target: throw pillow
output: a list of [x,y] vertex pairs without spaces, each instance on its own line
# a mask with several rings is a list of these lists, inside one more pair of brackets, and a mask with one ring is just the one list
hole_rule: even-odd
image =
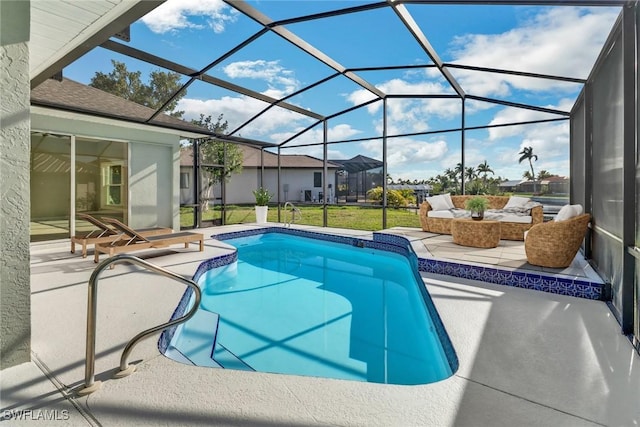
[[446,193],[442,195],[445,201],[449,207],[449,209],[455,209],[455,206],[452,201],[450,193]]
[[572,205],[567,204],[563,206],[557,214],[556,213],[555,221],[563,221],[567,220],[571,218],[582,214],[583,210],[582,206],[578,204]]
[[530,199],[525,197],[511,196],[506,204],[503,209],[519,208],[524,207],[529,201],[530,203]]
[[435,211],[444,210],[448,210],[450,209],[449,204],[448,204],[444,195],[439,195],[437,196],[427,197],[426,200],[431,206],[431,208]]

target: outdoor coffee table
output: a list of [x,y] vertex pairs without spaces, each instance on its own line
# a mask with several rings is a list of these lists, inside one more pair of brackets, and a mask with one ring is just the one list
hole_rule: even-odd
[[451,228],[451,232],[454,243],[465,246],[483,248],[493,248],[499,245],[501,230],[501,226],[499,221],[489,220],[475,220],[467,218],[452,219]]

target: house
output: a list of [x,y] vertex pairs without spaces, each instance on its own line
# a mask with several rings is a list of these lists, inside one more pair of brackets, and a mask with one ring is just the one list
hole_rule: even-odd
[[568,195],[570,190],[570,181],[568,177],[558,176],[552,176],[544,179],[540,181],[542,187],[542,191],[546,194],[564,195]]
[[[60,81],[49,79],[31,90],[31,167],[30,171],[31,225],[31,241],[67,237],[74,234],[76,223],[70,220],[78,211],[100,216],[114,216],[134,227],[164,226],[179,230],[179,171],[180,139],[202,137],[205,129],[162,113],[151,120],[154,110],[92,87],[67,79]],[[101,117],[96,117],[95,111],[101,112]]]
[[520,180],[506,180],[508,181],[501,182],[498,186],[499,190],[502,192],[513,192],[518,191],[519,185],[524,181]]
[[[232,175],[225,186],[225,204],[252,204],[256,202],[251,191],[262,186],[274,195],[272,202],[277,201],[278,175],[278,155],[265,150],[261,153],[260,149],[245,145],[239,145],[243,156],[243,167],[240,173]],[[312,156],[297,154],[280,154],[280,202],[319,202],[323,197],[323,183],[322,179],[324,167],[323,161]],[[191,146],[181,148],[180,165],[180,205],[194,204],[195,198],[193,168],[193,151]],[[335,180],[336,172],[341,166],[333,162],[327,162],[328,173],[327,177],[327,202],[332,202],[335,197]],[[213,200],[213,204],[221,203],[222,188],[219,183],[213,186],[207,197]]]

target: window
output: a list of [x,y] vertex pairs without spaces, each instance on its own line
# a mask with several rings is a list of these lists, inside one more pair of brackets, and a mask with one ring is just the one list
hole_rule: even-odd
[[190,177],[188,172],[181,172],[180,175],[180,188],[183,189],[188,189],[190,186]]
[[109,206],[119,206],[123,205],[122,195],[123,196],[123,164],[105,163],[103,166],[103,173],[104,201],[104,205]]
[[315,188],[322,187],[322,172],[314,172],[314,186]]

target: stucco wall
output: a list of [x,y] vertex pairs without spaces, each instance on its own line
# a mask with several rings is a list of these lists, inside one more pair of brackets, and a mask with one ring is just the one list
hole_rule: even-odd
[[0,213],[0,369],[30,361],[31,332],[30,319],[29,188],[29,162],[30,140],[29,111],[29,54],[27,45],[29,30],[29,1],[19,2],[1,2],[0,9],[1,22],[0,75]]
[[94,138],[122,140],[130,142],[129,177],[129,203],[130,209],[129,224],[136,228],[158,226],[171,227],[176,230],[180,229],[179,206],[179,136],[173,131],[158,130],[152,127],[133,124],[127,124],[113,120],[86,116],[42,108],[34,107],[31,113],[31,121],[32,129]]
[[[282,169],[280,181],[281,183],[280,200],[284,203],[286,201],[298,202],[302,201],[301,191],[306,190],[311,190],[313,199],[317,200],[319,193],[323,191],[323,187],[314,187],[314,172],[322,172],[321,168],[316,169],[308,168],[303,169]],[[228,204],[241,203],[254,203],[255,201],[252,191],[259,186],[260,169],[252,168],[244,168],[242,173],[238,175],[233,175],[226,188],[226,199]],[[277,169],[265,169],[263,177],[264,181],[263,186],[274,195],[272,202],[277,202]],[[333,170],[329,170],[327,182],[332,185],[332,190],[335,189],[335,174]],[[288,190],[286,199],[285,201],[284,185],[288,183]]]

